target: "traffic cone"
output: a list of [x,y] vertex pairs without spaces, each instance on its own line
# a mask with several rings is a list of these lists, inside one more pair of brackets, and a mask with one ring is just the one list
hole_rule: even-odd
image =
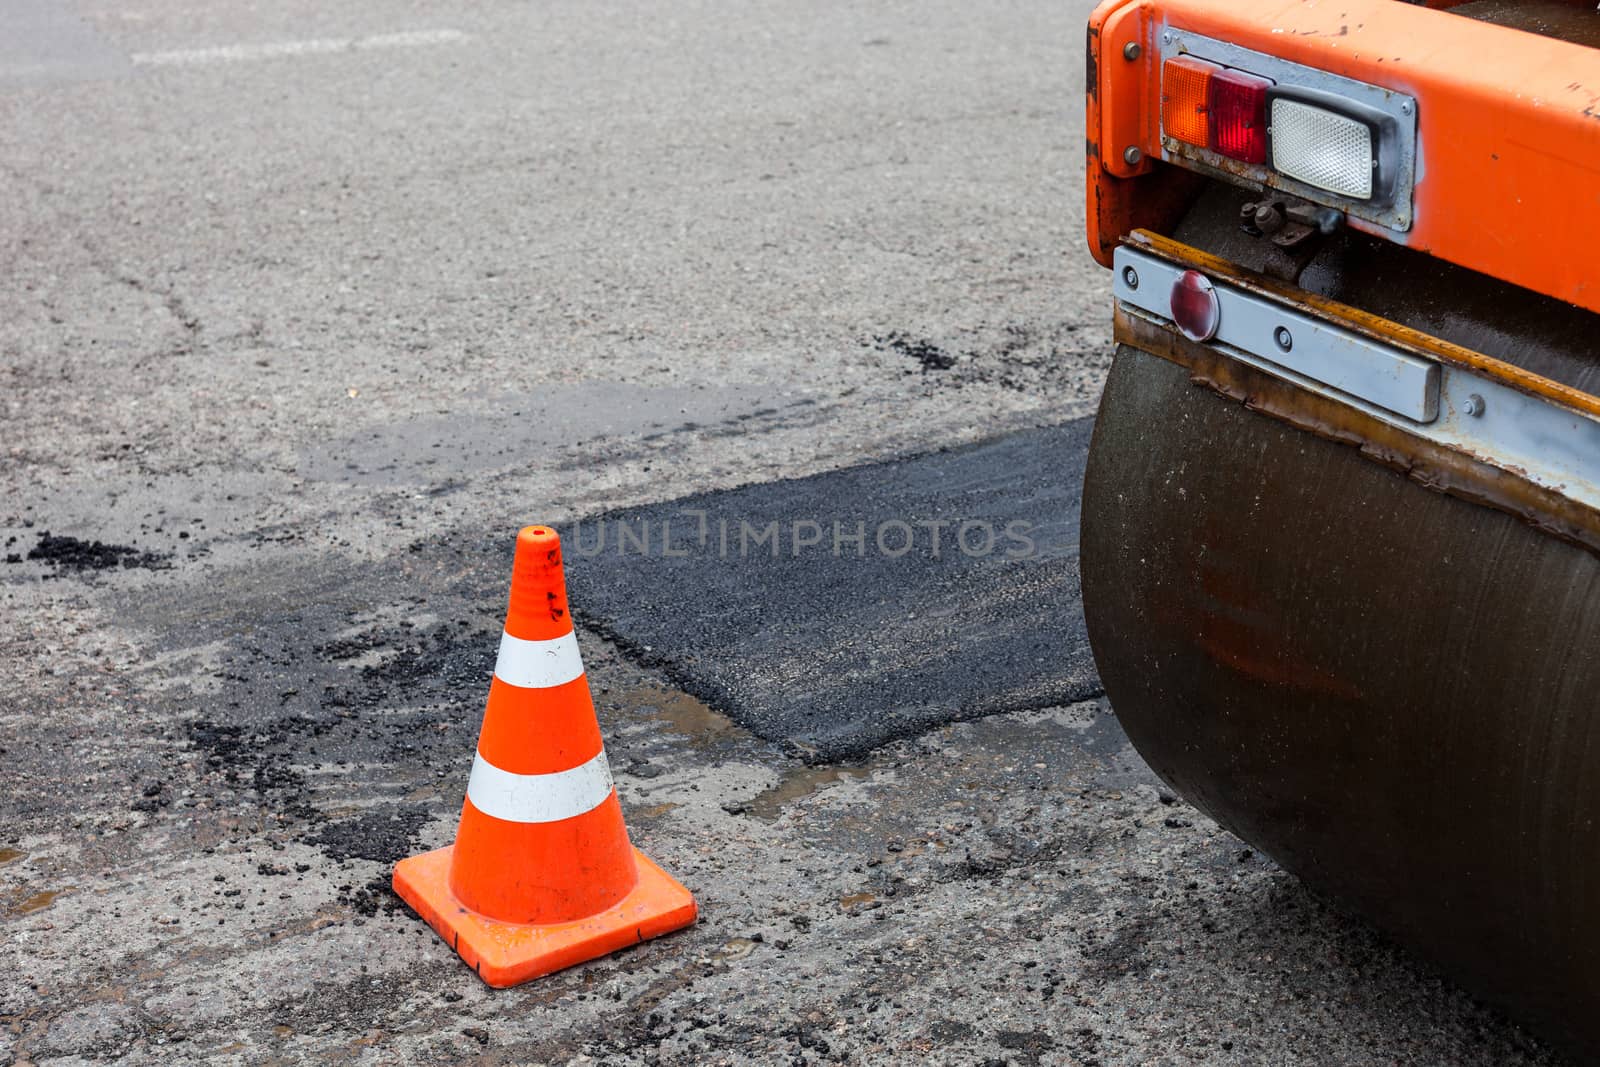
[[491,987],[508,987],[692,924],[698,911],[690,893],[629,843],[569,613],[559,541],[555,530],[535,525],[518,533],[508,611],[455,845],[402,860],[393,873],[393,888]]

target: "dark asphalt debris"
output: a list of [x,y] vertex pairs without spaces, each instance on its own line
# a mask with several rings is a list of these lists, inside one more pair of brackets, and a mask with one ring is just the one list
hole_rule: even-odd
[[[172,566],[169,555],[142,551],[132,546],[112,544],[96,540],[85,540],[69,535],[55,535],[46,531],[40,534],[38,542],[26,555],[26,560],[46,563],[54,569],[53,578],[62,574],[113,569],[166,569]],[[14,553],[7,555],[7,563],[21,562],[23,558]]]
[[345,884],[338,887],[336,901],[364,918],[372,918],[380,914],[389,915],[405,910],[405,905],[393,891],[388,875],[384,874],[372,878],[360,886]]
[[389,864],[417,851],[416,842],[419,830],[428,821],[429,811],[425,807],[384,805],[355,818],[327,823],[306,838],[307,842],[318,845],[333,860],[363,859]]
[[883,335],[874,335],[873,340],[875,346],[880,350],[892,351],[916,361],[924,373],[948,370],[956,365],[958,357],[950,353],[927,339],[914,338],[898,331],[892,331]]
[[913,365],[904,366],[904,375],[922,375],[942,388],[959,388],[986,383],[1027,395],[1056,392],[1070,384],[1062,379],[1071,369],[1105,358],[1095,341],[1085,335],[1082,324],[1069,320],[1047,323],[983,323],[962,332],[958,339],[940,342],[900,330],[874,335],[861,342],[862,346],[910,360]]

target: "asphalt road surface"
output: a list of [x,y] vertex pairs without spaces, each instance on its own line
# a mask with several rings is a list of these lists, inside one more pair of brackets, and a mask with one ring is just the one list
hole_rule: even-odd
[[[1127,746],[1076,637],[1075,465],[1110,355],[1106,279],[1081,250],[1082,26],[1089,4],[375,4],[10,1],[0,28],[0,1063],[873,1062],[1127,1064],[1552,1064],[1540,1046],[1168,794]],[[688,509],[809,541],[814,523],[831,540],[801,556],[573,552],[580,637],[634,841],[697,893],[703,916],[694,928],[508,992],[489,991],[385,888],[394,859],[451,839],[499,631],[513,531],[536,520],[591,538],[601,522],[672,520]],[[979,518],[1002,532],[995,552],[880,551],[883,526]],[[868,523],[868,552],[833,554],[833,523]],[[1006,557],[1010,522],[1026,523],[1034,554]]]

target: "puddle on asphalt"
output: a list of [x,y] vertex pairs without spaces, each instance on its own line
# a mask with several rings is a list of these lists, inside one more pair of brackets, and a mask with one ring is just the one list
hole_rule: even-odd
[[840,908],[846,912],[858,909],[865,905],[875,902],[877,898],[875,894],[870,892],[861,892],[841,897],[839,901]]
[[682,806],[674,802],[665,802],[646,807],[634,809],[630,812],[630,817],[655,818],[663,815]]
[[13,910],[16,915],[23,915],[38,911],[51,905],[64,889],[54,891],[42,891],[26,898],[14,906]]
[[[606,694],[611,706],[624,713],[654,720],[698,745],[750,736],[747,731],[703,702],[681,691],[653,685]],[[744,813],[769,821],[775,820],[788,805],[839,782],[864,779],[869,774],[865,768],[800,765],[782,774],[777,784],[759,794],[741,808]],[[672,810],[677,804],[662,804],[640,810],[638,814],[649,817]]]
[[6,865],[24,857],[25,853],[18,849],[8,847],[0,848],[0,865]]
[[743,937],[734,937],[725,942],[724,946],[712,954],[714,959],[723,960],[739,959],[750,954],[757,942]]
[[743,807],[746,813],[768,821],[775,820],[789,804],[814,794],[825,787],[839,782],[864,779],[868,774],[866,769],[834,766],[801,766],[784,774],[776,785],[759,794]]
[[691,739],[716,739],[739,729],[731,720],[693,697],[679,691],[653,687],[645,687],[610,695],[613,702],[621,711],[634,712],[662,722],[669,730]]

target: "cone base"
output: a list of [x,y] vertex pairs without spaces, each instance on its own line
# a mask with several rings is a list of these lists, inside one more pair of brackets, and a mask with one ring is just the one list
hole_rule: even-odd
[[491,988],[509,987],[578,964],[694,923],[698,910],[690,892],[635,848],[639,882],[625,898],[609,909],[581,920],[551,924],[521,924],[498,921],[469,910],[454,897],[448,885],[452,846],[400,860],[393,875],[393,890],[448,943]]

